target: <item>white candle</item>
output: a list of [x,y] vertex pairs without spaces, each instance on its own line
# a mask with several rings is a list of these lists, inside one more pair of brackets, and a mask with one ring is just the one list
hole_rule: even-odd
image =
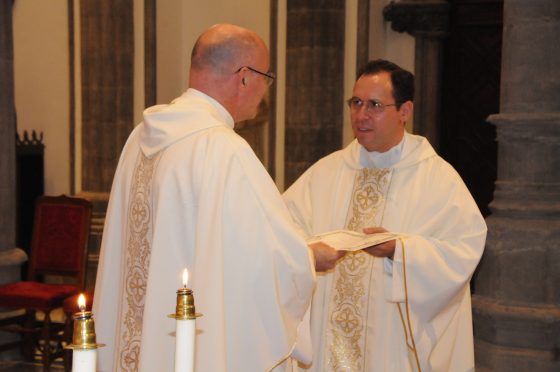
[[181,305],[186,304],[187,296],[192,296],[192,291],[187,289],[188,277],[188,272],[186,268],[183,272],[183,288],[177,292],[177,299],[178,309],[183,309],[179,312],[177,310],[175,315],[176,323],[176,337],[175,360],[175,372],[192,372],[194,368],[195,327],[196,318],[194,312],[194,298],[192,299],[193,303],[192,314],[185,314],[186,307]]
[[195,323],[195,319],[184,319],[186,320],[176,319],[176,339],[175,362],[175,372],[192,372],[194,369],[194,345]]
[[[96,348],[82,348],[76,347],[73,349],[72,364],[72,372],[96,372]],[[78,318],[74,321],[84,321],[79,317],[85,318],[85,313],[86,305],[85,296],[81,293],[78,299],[78,306],[80,310],[80,313],[78,313]],[[90,319],[92,314],[89,314]],[[94,330],[91,331],[95,332]]]
[[96,372],[96,349],[74,349],[72,359],[72,372]]

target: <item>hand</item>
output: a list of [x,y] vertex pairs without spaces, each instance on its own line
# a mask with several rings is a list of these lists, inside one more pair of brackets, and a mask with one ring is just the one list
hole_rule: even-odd
[[315,268],[317,272],[327,271],[335,267],[337,261],[346,254],[346,251],[338,251],[330,246],[322,242],[317,242],[308,246],[313,252],[315,259]]
[[[391,259],[393,258],[394,253],[396,245],[396,240],[392,240],[379,244],[363,249],[363,251],[372,255],[376,257],[387,257]],[[385,232],[389,231],[382,227],[370,227],[368,228],[364,228],[363,232],[367,234],[372,234]]]

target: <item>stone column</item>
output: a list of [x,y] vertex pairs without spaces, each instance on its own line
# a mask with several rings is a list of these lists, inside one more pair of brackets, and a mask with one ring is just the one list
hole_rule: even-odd
[[14,98],[13,51],[12,12],[13,0],[1,0],[0,5],[0,284],[20,280],[20,264],[26,260],[26,254],[16,247],[16,132],[16,118]]
[[0,251],[14,248],[16,240],[15,219],[16,214],[15,181],[15,169],[16,163],[15,154],[16,122],[14,98],[13,51],[12,18],[12,9],[13,1],[0,1],[0,109],[0,214]]
[[345,13],[345,1],[335,1],[299,0],[301,1],[288,1],[287,17],[286,96],[285,172],[285,187],[289,186],[312,164],[321,157],[341,148],[342,142],[342,129],[344,101],[343,92]]
[[144,82],[145,107],[149,107],[156,104],[156,95],[157,87],[156,83],[157,79],[156,72],[156,20],[156,0],[144,0],[144,72]]
[[441,116],[440,105],[441,101],[441,85],[443,50],[443,40],[448,30],[450,4],[445,0],[405,0],[397,2],[392,2],[384,8],[383,13],[385,20],[390,21],[392,29],[398,32],[406,32],[415,37],[415,90],[413,128],[415,133],[425,136],[437,151],[439,144],[439,136]]
[[369,60],[369,47],[370,25],[370,0],[358,0],[357,32],[356,71],[359,71]]
[[[13,49],[12,18],[12,0],[0,0],[0,284],[12,282],[20,280],[20,266],[27,258],[24,251],[15,247],[16,241],[16,118],[14,100]],[[1,333],[0,338],[0,344],[18,339],[16,335]],[[13,353],[2,353],[1,358],[14,358]],[[0,318],[4,315],[0,312]]]
[[489,121],[496,125],[498,145],[498,174],[494,199],[490,206],[493,213],[488,219],[489,234],[485,253],[475,280],[476,293],[473,297],[473,306],[477,371],[560,371],[560,102],[560,50],[557,45],[560,32],[560,3],[556,0],[504,0],[504,17],[500,113],[490,116]]
[[93,213],[86,285],[91,290],[95,281],[99,249],[108,199],[114,174],[122,148],[134,126],[133,109],[134,36],[133,23],[133,0],[114,1],[110,0],[81,0],[80,7],[82,117],[82,190],[78,195],[90,199],[93,203]]

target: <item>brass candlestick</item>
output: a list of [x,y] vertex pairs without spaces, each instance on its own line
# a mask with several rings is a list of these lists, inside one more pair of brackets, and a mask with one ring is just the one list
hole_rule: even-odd
[[95,326],[92,312],[88,311],[85,311],[86,305],[85,298],[82,294],[78,300],[78,304],[80,311],[73,315],[74,322],[72,344],[66,346],[67,349],[77,349],[81,350],[96,349],[106,345],[97,343],[96,340]]
[[177,290],[176,307],[176,311],[174,314],[170,314],[169,317],[179,320],[190,320],[202,316],[202,314],[196,313],[195,310],[193,291],[188,288],[184,287]]
[[95,349],[105,345],[96,343],[96,337],[94,321],[91,312],[80,312],[73,315],[74,323],[73,336],[71,345],[73,349]]

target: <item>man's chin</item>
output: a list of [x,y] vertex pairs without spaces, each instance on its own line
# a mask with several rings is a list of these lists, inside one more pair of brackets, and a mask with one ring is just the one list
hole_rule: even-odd
[[388,151],[383,149],[382,149],[380,145],[375,143],[370,142],[372,141],[367,141],[358,137],[357,136],[358,143],[363,147],[369,152],[383,152]]
[[366,136],[359,133],[356,135],[355,136],[359,144],[365,148],[369,151],[374,151],[368,149],[374,147],[371,142],[371,140],[372,139],[366,138],[370,136]]

